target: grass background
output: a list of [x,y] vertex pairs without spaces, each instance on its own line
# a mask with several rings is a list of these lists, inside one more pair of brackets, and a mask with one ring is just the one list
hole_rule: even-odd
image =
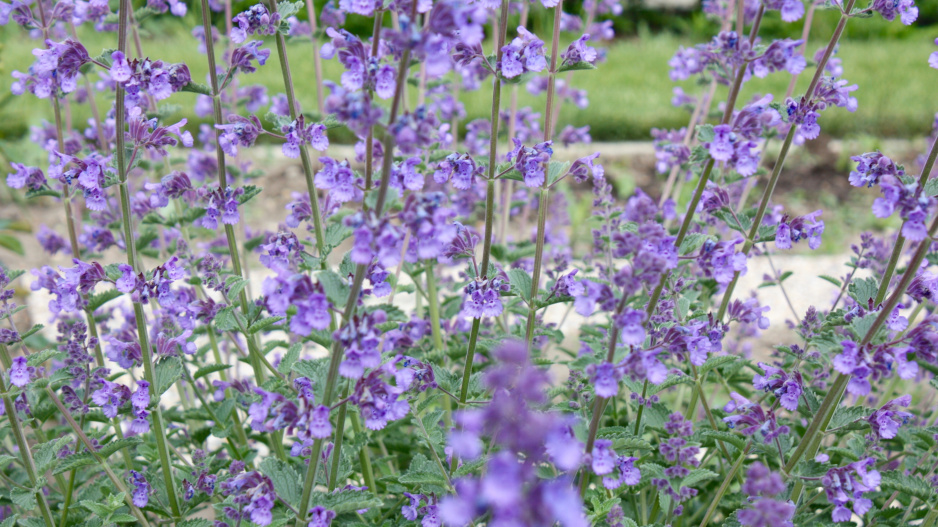
[[[888,137],[919,137],[929,132],[938,104],[935,98],[938,72],[926,66],[929,53],[935,50],[933,29],[906,30],[898,37],[853,38],[842,41],[838,56],[842,59],[846,79],[861,86],[855,94],[860,107],[854,116],[839,108],[824,113],[821,124],[825,133],[840,137],[860,133]],[[693,95],[705,89],[691,81],[675,83],[669,79],[667,62],[679,46],[693,46],[698,41],[668,33],[653,34],[641,30],[634,36],[618,40],[609,47],[608,61],[594,71],[575,72],[572,85],[589,91],[590,107],[582,110],[568,104],[562,108],[560,122],[579,126],[590,125],[593,138],[599,141],[648,140],[651,127],[680,127],[687,123],[687,112],[671,106],[672,88],[677,84]],[[0,33],[0,139],[15,140],[28,133],[28,127],[50,117],[48,102],[29,95],[18,97],[10,96],[11,70],[25,71],[33,61],[32,49],[41,45],[10,25]],[[143,53],[168,62],[187,62],[195,79],[205,79],[205,59],[196,53],[196,41],[183,29],[196,23],[191,12],[185,20],[168,23],[155,20],[153,25],[143,25]],[[305,109],[314,108],[315,88],[309,40],[290,42],[288,49],[299,98]],[[282,80],[272,40],[265,45],[273,51],[268,63],[252,75],[240,75],[241,83],[260,83],[268,87],[269,95],[282,92]],[[754,79],[746,84],[741,101],[757,93],[783,94],[791,76],[780,72],[765,79]],[[486,82],[482,90],[461,94],[470,120],[490,115],[490,90]],[[116,34],[86,31],[81,38],[92,56],[116,45]],[[183,93],[168,100],[178,107],[172,118],[188,117],[191,122],[201,122],[191,114],[196,95]],[[808,47],[810,57],[828,38],[831,27],[821,16],[812,30],[814,37]],[[521,86],[519,90],[519,104],[542,111],[544,95],[533,97]],[[86,105],[72,105],[73,123],[83,123],[90,116]],[[324,62],[326,78],[337,80],[342,67],[334,60]],[[801,78],[796,94],[807,86],[811,69]],[[725,88],[716,94],[717,101],[725,99]],[[561,41],[568,42],[575,36],[567,33]],[[856,20],[857,25],[877,20]],[[793,25],[792,36],[800,32]]]

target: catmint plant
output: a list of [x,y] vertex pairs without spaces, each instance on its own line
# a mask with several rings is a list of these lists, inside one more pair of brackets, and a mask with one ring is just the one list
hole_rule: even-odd
[[[560,106],[590,104],[579,79],[614,65],[603,47],[624,7],[615,0],[583,3],[440,0],[220,3],[149,2],[135,11],[130,1],[0,1],[0,25],[36,43],[29,70],[11,72],[11,96],[42,100],[48,119],[34,128],[31,148],[10,160],[5,184],[31,207],[56,203],[66,220],[36,228],[45,261],[33,269],[0,268],[0,522],[4,525],[330,526],[609,525],[782,526],[843,523],[934,526],[938,520],[934,376],[938,369],[938,279],[933,240],[938,233],[937,128],[915,164],[901,165],[890,152],[850,152],[851,167],[840,174],[880,219],[895,218],[892,232],[862,234],[842,277],[823,277],[839,289],[829,301],[789,315],[739,287],[758,259],[838,242],[824,232],[831,211],[800,211],[772,200],[790,152],[822,135],[825,112],[857,110],[856,86],[835,53],[846,25],[874,15],[909,26],[919,15],[913,0],[809,4],[796,0],[706,1],[703,11],[720,25],[712,40],[676,50],[668,65],[671,80],[699,80],[700,92],[675,87],[673,104],[691,111],[687,127],[653,130],[656,172],[668,175],[663,185],[622,195],[598,151],[573,160],[566,148],[591,141],[590,127],[559,123]],[[145,36],[170,15],[194,26],[171,36],[173,44],[192,51],[186,63],[169,63]],[[584,196],[591,215],[586,243],[571,243],[571,201]],[[812,17],[821,8],[840,16],[834,27],[818,27],[828,42],[807,60]],[[749,80],[782,75],[789,90],[739,100]],[[269,168],[272,156],[293,164],[303,177],[287,194]],[[805,30],[772,41],[759,33],[764,22],[778,17],[780,27],[805,18]],[[488,117],[467,121],[464,96],[475,91],[491,103]],[[761,285],[800,293],[774,266]],[[312,57],[315,79],[298,79],[290,65]],[[348,14],[370,18],[371,32],[352,33]],[[88,104],[92,120],[78,124],[69,108]],[[25,307],[48,318],[22,327]],[[326,79],[320,61],[334,61],[341,73]],[[521,88],[533,96],[532,106],[518,107]],[[795,91],[801,74],[812,75],[803,94]],[[262,74],[280,84],[271,90],[257,83]],[[757,204],[746,203],[753,187],[763,191]],[[349,160],[336,144],[349,138]],[[920,60],[935,69],[937,52]]]

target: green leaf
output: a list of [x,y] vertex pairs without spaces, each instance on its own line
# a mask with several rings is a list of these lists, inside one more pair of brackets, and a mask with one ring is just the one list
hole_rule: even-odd
[[64,353],[58,351],[53,349],[46,349],[30,355],[27,359],[27,365],[33,367],[37,367],[49,360],[57,356],[64,356]]
[[712,238],[712,236],[700,233],[691,233],[686,236],[680,247],[679,251],[680,255],[686,255],[697,251],[706,241],[708,239]]
[[693,379],[686,375],[669,375],[662,383],[657,385],[649,384],[647,395],[649,396],[654,395],[666,389],[679,384],[693,384]]
[[934,500],[936,494],[932,486],[920,478],[908,476],[898,471],[881,472],[881,489],[886,490],[898,491],[901,493],[918,498],[924,502],[928,503]]
[[0,527],[13,527],[16,523],[18,516],[18,514],[12,514],[12,515],[8,517],[0,523]]
[[84,452],[82,453],[72,454],[60,461],[53,472],[54,475],[56,475],[79,468],[96,464],[97,462],[90,452]]
[[232,275],[227,277],[225,280],[225,285],[227,292],[227,296],[232,299],[237,298],[241,293],[247,284],[247,280],[239,276]]
[[857,421],[868,417],[869,411],[868,409],[861,406],[840,406],[837,407],[829,425],[829,429],[839,429]]
[[743,438],[736,434],[726,431],[706,430],[702,430],[701,434],[703,437],[721,441],[732,445],[741,451],[744,448],[745,442]]
[[[119,513],[113,514],[110,518],[110,522],[121,523],[134,523],[138,521],[133,515],[125,513]],[[207,527],[211,526],[211,523],[206,520],[201,520],[206,522],[204,525]],[[177,527],[182,525],[187,522],[176,523]]]
[[248,327],[248,333],[255,334],[265,330],[281,321],[285,319],[285,317],[279,316],[272,317],[266,317],[259,320],[255,322]]
[[519,268],[509,269],[508,274],[509,280],[513,288],[516,289],[518,294],[527,301],[530,299],[530,295],[533,282],[532,277],[524,270]]
[[280,373],[287,375],[291,370],[298,359],[302,348],[301,344],[297,343],[291,345],[286,353],[281,360],[277,368]]
[[25,510],[32,510],[37,507],[37,503],[34,491],[17,487],[13,487],[10,491],[10,497],[14,504]]
[[27,199],[30,199],[45,196],[49,196],[59,198],[62,196],[60,192],[46,188],[41,189],[27,191],[25,195]]
[[333,271],[328,270],[318,272],[315,276],[324,289],[327,297],[334,306],[339,307],[343,307],[348,299],[350,288],[346,280],[343,280],[341,276]]
[[44,473],[55,465],[57,458],[56,453],[70,440],[70,436],[64,436],[41,444],[34,447],[32,456],[38,473]]
[[842,285],[841,281],[839,279],[832,277],[828,275],[818,275],[818,277],[836,286],[837,287],[841,287]]
[[928,179],[925,184],[923,190],[923,194],[927,196],[934,196],[938,195],[938,178]]
[[123,294],[116,289],[111,289],[101,293],[95,294],[88,297],[88,302],[85,308],[86,312],[93,313],[99,308],[108,302],[119,297]]
[[239,330],[241,325],[246,323],[244,317],[236,307],[232,306],[227,306],[219,311],[216,315],[214,322],[217,329],[221,331],[232,331]]
[[103,519],[109,517],[114,510],[109,509],[106,505],[89,500],[82,500],[80,503],[81,506],[87,509],[99,517]]
[[295,508],[300,503],[302,484],[299,474],[288,463],[272,457],[267,457],[260,465],[261,472],[270,478],[278,495],[282,499]]
[[132,436],[114,440],[105,445],[98,451],[98,455],[103,459],[105,459],[114,453],[125,448],[131,447],[142,443],[143,439],[139,436]]
[[697,126],[697,139],[699,143],[704,143],[713,141],[715,137],[714,126],[710,124],[703,124]]
[[592,70],[596,69],[596,66],[589,62],[582,61],[574,63],[567,63],[563,64],[558,68],[557,72],[560,73],[570,71],[575,71]]
[[25,252],[22,244],[19,239],[12,235],[4,233],[0,233],[0,246],[18,254],[25,257]]
[[567,174],[572,163],[568,162],[551,161],[548,165],[547,171],[546,182],[547,186],[551,186]]
[[699,469],[692,470],[688,475],[684,477],[680,485],[690,487],[696,486],[699,482],[720,477],[720,475],[707,469],[697,468]]
[[187,92],[195,93],[209,96],[213,96],[212,95],[211,89],[207,86],[203,84],[190,81],[190,82],[181,88],[180,91]]
[[738,356],[726,355],[721,356],[715,356],[711,357],[702,365],[698,369],[698,375],[701,379],[704,374],[715,368],[723,366],[738,360]]
[[878,290],[878,281],[873,277],[856,278],[849,285],[847,290],[849,295],[861,306],[868,306],[870,300],[876,297]]
[[418,485],[434,485],[443,486],[448,484],[440,472],[439,467],[422,454],[417,454],[412,460],[407,472],[399,477],[399,482],[403,484]]
[[181,361],[178,357],[168,357],[156,364],[154,373],[155,385],[155,395],[159,396],[166,392],[172,385],[182,377],[183,373],[183,365]]
[[223,364],[211,364],[200,368],[195,372],[193,376],[193,380],[197,380],[212,373],[226,370],[232,367],[231,365]]
[[379,507],[382,505],[382,501],[369,492],[351,490],[335,493],[329,493],[313,492],[309,503],[318,505],[335,512],[341,514],[369,508]]

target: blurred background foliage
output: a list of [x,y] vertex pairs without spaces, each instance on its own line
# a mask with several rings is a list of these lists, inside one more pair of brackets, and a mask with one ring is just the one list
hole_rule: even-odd
[[[706,17],[699,8],[651,8],[639,0],[624,0],[624,14],[613,18],[618,40],[610,44],[608,60],[598,71],[577,73],[572,84],[588,91],[591,104],[586,110],[567,104],[562,109],[561,122],[577,126],[590,125],[594,141],[649,140],[651,127],[676,128],[685,125],[688,113],[669,104],[676,85],[693,95],[703,90],[692,81],[676,83],[669,79],[667,62],[678,48],[708,41],[719,29],[718,24]],[[842,59],[846,79],[859,85],[859,109],[854,115],[838,108],[824,114],[822,126],[826,134],[841,137],[868,133],[882,137],[919,138],[930,131],[938,104],[934,89],[938,73],[927,67],[928,54],[935,49],[933,41],[938,32],[938,0],[918,0],[920,17],[912,27],[874,17],[849,23],[838,56]],[[8,26],[0,30],[0,130],[0,139],[8,145],[26,139],[30,128],[49,116],[48,103],[31,96],[15,97],[10,94],[11,70],[26,70],[33,61],[32,49],[41,45],[39,40],[25,39],[21,30]],[[142,20],[141,32],[145,54],[169,62],[187,62],[196,80],[205,78],[204,62],[196,53],[196,42],[190,30],[201,22],[197,5],[190,1],[189,13],[181,19],[167,14]],[[290,60],[298,86],[314,86],[309,39],[290,42]],[[836,11],[819,9],[815,14],[808,50],[808,59],[827,41],[839,15]],[[270,95],[283,91],[275,52],[255,75],[241,76],[241,82],[266,84]],[[776,12],[766,17],[760,35],[764,38],[800,38],[804,22],[783,23]],[[764,93],[783,94],[791,77],[784,73],[748,82],[743,97]],[[489,89],[462,94],[470,120],[489,116]],[[84,28],[81,39],[93,56],[116,45],[116,35]],[[194,95],[171,98],[170,118],[188,118],[191,123],[202,123],[193,113]],[[551,23],[545,9],[534,7],[528,26],[543,36],[549,33]],[[366,38],[371,32],[371,18],[349,15],[346,28]],[[520,106],[543,107],[542,97],[529,96],[523,86],[519,91]],[[83,123],[89,117],[86,106],[73,105],[72,114],[75,123]],[[315,92],[302,89],[298,95],[305,109],[313,109]],[[341,69],[334,60],[325,62],[326,78],[338,79]],[[568,0],[564,5],[568,13],[582,13],[582,0]],[[240,0],[233,5],[236,14],[257,3],[253,0]],[[349,133],[329,132],[334,141],[346,142],[353,139]],[[213,23],[224,31],[223,13],[215,13]],[[809,75],[803,75],[798,88],[805,89]],[[569,42],[577,35],[565,34],[561,41]],[[301,10],[299,18],[306,19],[305,10]],[[725,97],[718,91],[717,101]],[[146,3],[136,0],[138,8]]]

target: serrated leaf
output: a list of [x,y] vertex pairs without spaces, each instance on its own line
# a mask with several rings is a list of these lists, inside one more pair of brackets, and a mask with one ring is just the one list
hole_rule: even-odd
[[592,70],[596,69],[596,65],[589,62],[581,61],[580,62],[563,64],[558,68],[557,72],[560,73],[570,71],[577,71]]
[[111,289],[101,293],[95,294],[88,297],[88,302],[85,308],[86,312],[93,313],[99,308],[108,302],[119,297],[124,294],[116,289]]
[[299,504],[301,497],[302,482],[298,473],[288,463],[272,457],[267,457],[260,465],[261,472],[270,478],[278,495],[282,499],[295,508]]
[[697,131],[697,141],[700,143],[704,143],[711,142],[715,137],[715,133],[713,124],[702,124],[697,126],[696,133]]
[[699,468],[691,471],[688,475],[684,477],[681,483],[681,486],[693,487],[700,482],[703,481],[720,477],[720,475],[712,471],[705,469]]
[[679,251],[680,255],[685,255],[690,254],[696,251],[705,243],[707,239],[712,238],[712,236],[700,233],[692,233],[687,235],[681,244]]
[[112,454],[124,448],[130,447],[142,443],[143,439],[139,436],[132,436],[114,440],[101,447],[97,453],[101,458],[105,459]]
[[727,431],[707,430],[701,430],[701,436],[708,438],[721,441],[732,445],[741,451],[744,448],[745,442],[743,438],[736,434]]
[[239,276],[228,276],[225,281],[225,287],[227,291],[228,298],[237,298],[241,293],[247,284],[247,280]]
[[519,268],[511,269],[507,272],[511,284],[518,294],[527,301],[529,300],[533,281],[532,277],[524,270]]
[[177,381],[183,376],[183,365],[181,361],[178,357],[168,357],[156,364],[154,373],[155,387],[155,395],[159,396],[166,392]]
[[711,357],[702,365],[698,369],[698,376],[702,378],[704,374],[713,369],[739,360],[737,356],[727,355],[715,356]]
[[[138,521],[133,515],[125,513],[119,513],[111,515],[110,520],[111,522],[120,523],[134,523]],[[210,527],[211,523],[206,520],[202,520],[206,522],[205,527]],[[185,522],[176,523],[177,527],[185,524]]]
[[210,364],[212,365],[207,365],[200,368],[193,374],[193,380],[197,380],[212,373],[226,370],[232,367],[231,365],[223,364]]
[[422,485],[436,485],[443,486],[447,484],[437,466],[422,454],[418,454],[412,458],[411,463],[406,473],[400,476],[398,480],[401,484]]
[[190,82],[181,88],[180,91],[200,94],[208,96],[212,96],[211,89],[207,86],[203,84],[190,81]]
[[555,183],[567,174],[571,165],[570,161],[564,162],[556,161],[551,161],[547,166],[546,185],[549,187]]
[[818,278],[820,278],[834,285],[838,288],[842,286],[842,284],[840,280],[836,278],[832,277],[828,275],[818,275]]
[[60,461],[53,472],[54,476],[67,471],[96,464],[97,462],[91,453],[85,452],[82,453],[72,454]]
[[33,367],[38,367],[47,361],[60,355],[64,356],[64,353],[58,351],[53,349],[47,349],[31,354],[27,359],[27,365]]
[[850,284],[847,289],[848,293],[860,306],[867,307],[870,300],[876,297],[878,290],[878,283],[875,277],[869,277],[865,278],[855,278]]
[[839,406],[836,409],[832,417],[828,429],[838,429],[846,426],[859,420],[864,419],[868,416],[869,410],[861,406]]
[[14,527],[19,516],[18,514],[13,514],[8,517],[1,522],[0,523],[0,527]]
[[240,329],[240,325],[245,323],[244,317],[236,307],[232,306],[228,306],[219,310],[214,319],[214,323],[216,328],[221,331],[234,331]]
[[32,454],[36,469],[38,473],[43,473],[52,468],[57,460],[57,452],[70,440],[70,436],[64,436],[41,444],[34,447]]
[[348,299],[350,288],[346,281],[338,274],[331,270],[319,271],[315,276],[324,289],[327,297],[334,306],[339,307],[343,307]]
[[277,368],[280,373],[287,375],[291,370],[298,359],[302,348],[301,344],[295,343],[289,347],[288,351],[281,360]]
[[906,475],[898,471],[881,472],[881,483],[880,485],[883,490],[891,490],[915,497],[927,503],[933,500],[936,495],[933,487],[921,478]]
[[82,500],[80,503],[81,506],[87,509],[99,517],[103,519],[109,517],[113,510],[109,509],[106,505],[89,500]]
[[259,320],[255,322],[248,327],[248,333],[254,334],[265,330],[281,321],[285,319],[285,317],[279,316],[275,316],[271,317],[266,317]]
[[650,384],[646,394],[649,396],[654,395],[666,389],[679,384],[693,383],[693,379],[686,375],[670,375],[659,385]]
[[363,491],[348,490],[343,492],[329,493],[313,492],[309,503],[317,505],[340,514],[382,506],[382,501],[369,492]]
[[23,509],[28,511],[36,508],[37,504],[35,492],[29,489],[25,489],[17,487],[13,487],[10,491],[10,497],[14,504]]

